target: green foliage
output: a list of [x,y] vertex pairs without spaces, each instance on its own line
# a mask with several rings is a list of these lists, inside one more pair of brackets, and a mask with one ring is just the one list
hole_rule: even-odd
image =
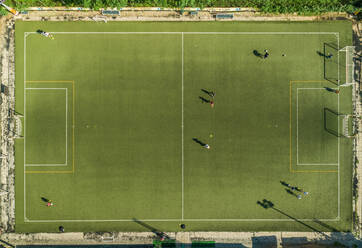
[[31,3],[34,1],[29,0],[31,1],[27,0],[20,0],[16,1],[16,6],[15,6],[18,11],[22,11],[26,9],[26,8],[31,6]]
[[0,8],[0,16],[4,16],[8,14],[8,11],[5,9],[4,8]]
[[358,0],[19,0],[15,1],[7,1],[9,5],[15,3],[17,10],[23,10],[30,6],[76,6],[90,8],[97,10],[101,8],[118,8],[127,6],[134,7],[171,7],[183,9],[186,7],[200,7],[201,9],[207,7],[251,7],[256,8],[265,13],[287,13],[310,14],[318,14],[326,12],[353,12],[357,10],[361,7],[361,2]]
[[90,8],[91,6],[91,0],[83,0],[83,7],[86,8]]
[[98,9],[103,8],[109,7],[111,6],[104,5],[102,1],[100,0],[93,0],[92,3],[91,8],[95,10],[100,10]]

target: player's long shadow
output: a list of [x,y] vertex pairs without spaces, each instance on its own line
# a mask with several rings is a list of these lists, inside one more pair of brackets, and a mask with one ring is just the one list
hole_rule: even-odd
[[153,233],[159,237],[161,239],[170,239],[170,237],[168,235],[161,231],[141,221],[135,218],[133,218],[133,221],[148,229]]
[[317,54],[322,57],[326,57],[327,56],[323,53],[319,51],[316,51]]
[[295,197],[299,196],[296,194],[288,188],[285,189],[287,193]]
[[277,212],[291,219],[292,219],[298,223],[299,223],[308,228],[314,231],[315,232],[317,232],[324,236],[324,237],[329,238],[329,236],[325,234],[321,231],[305,223],[290,215],[275,207],[274,208],[274,203],[265,199],[264,198],[262,202],[258,201],[257,200],[257,204],[261,206],[265,209],[272,209]]
[[200,145],[203,146],[207,145],[206,144],[196,138],[191,139]]
[[253,50],[253,53],[256,57],[263,58],[263,55],[256,50]]
[[209,96],[212,97],[214,97],[214,92],[206,90],[207,89],[202,89],[200,90]]
[[210,100],[206,99],[203,97],[199,96],[199,100],[200,98],[202,102],[205,103],[210,103]]
[[280,181],[280,182],[283,186],[290,187],[289,184],[284,181]]
[[43,197],[41,197],[41,200],[47,203],[50,201],[46,198],[44,197]]

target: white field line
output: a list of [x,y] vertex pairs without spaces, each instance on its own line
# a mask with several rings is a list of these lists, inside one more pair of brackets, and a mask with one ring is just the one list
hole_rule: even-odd
[[340,64],[340,60],[339,57],[340,59],[339,52],[340,48],[339,45],[340,47],[339,42],[339,33],[336,34],[337,40],[337,61],[338,59],[337,68],[337,81],[339,86],[340,82],[340,70],[339,72],[340,67],[339,62]]
[[26,167],[41,167],[56,166],[67,166],[67,164],[25,164]]
[[24,88],[27,90],[67,90],[67,88]]
[[[287,219],[143,219],[139,221],[148,222],[178,222],[182,221],[199,222],[248,222],[269,221],[291,222],[295,221],[294,219],[290,219],[285,218]],[[134,222],[134,220],[132,219],[123,219],[113,220],[109,219],[103,220],[29,220],[29,219],[24,222],[39,222],[37,223],[45,222],[43,223],[52,222]],[[317,220],[320,221],[339,221],[339,218],[335,218],[333,219],[297,219],[300,221],[310,221],[312,222]]]
[[[346,53],[345,58],[345,62],[346,60],[345,66],[346,70],[345,75],[346,73],[345,78],[345,83],[349,82],[348,81],[347,78],[348,80],[348,70],[347,61],[349,61],[348,58],[348,53],[347,49],[348,51],[347,47],[346,50],[345,55]],[[339,53],[338,51],[338,55],[339,57]]]
[[24,88],[27,90],[67,90],[67,88]]
[[184,217],[184,36],[183,32],[181,36],[182,40],[181,42],[182,44],[182,85],[182,108],[182,128],[181,126],[182,132],[182,177],[181,175],[182,179],[182,211],[181,218],[183,221]]
[[[340,218],[340,138],[338,138],[338,193],[337,191],[338,197],[338,213],[337,217]],[[340,64],[339,50],[340,48],[339,33],[336,34],[337,38],[337,43],[338,53],[337,51],[338,57],[337,55],[338,59],[338,82],[340,85],[340,73],[339,71],[340,67],[339,62]],[[340,113],[340,97],[338,93],[338,113]],[[338,120],[338,132],[339,130],[339,122]]]
[[353,80],[354,76],[354,69],[353,71],[354,67],[354,64],[350,64],[349,67],[350,65],[350,73],[351,71],[350,79],[350,83],[353,84],[354,84],[354,78]]
[[26,175],[25,170],[26,152],[26,95],[25,91],[26,85],[25,87],[26,77],[26,43],[27,33],[24,33],[24,80],[23,84],[24,90],[23,92],[24,96],[24,136],[24,165],[23,172],[24,194],[23,192],[24,198],[24,220],[27,220],[26,213]]
[[[317,90],[315,89],[322,90],[327,90],[324,88],[298,88],[296,89],[303,90]],[[330,88],[333,89],[337,90],[339,88]]]
[[[337,159],[337,163],[299,163],[299,106],[299,90],[325,90],[325,88],[297,88],[297,125],[297,157],[297,165],[329,165],[338,166],[339,164],[338,157]],[[337,136],[337,142],[339,142],[339,138]],[[335,89],[339,89],[337,88],[332,88]],[[338,96],[339,98],[339,95]]]
[[297,166],[299,163],[299,106],[298,108],[299,104],[299,88],[297,88],[297,105],[296,103],[297,111],[297,146],[296,144],[297,150]]
[[313,163],[300,163],[296,165],[331,165],[336,166],[339,164],[337,163],[331,163],[327,164]]
[[[200,34],[198,35],[207,34],[205,35],[214,34],[219,34],[232,35],[236,34],[243,35],[250,35],[248,34],[257,35],[272,35],[276,34],[289,35],[297,35],[301,34],[310,35],[336,35],[339,33],[335,32],[54,32],[48,31],[52,34],[183,34]],[[27,34],[37,34],[37,32],[24,32]]]
[[67,147],[68,141],[68,130],[67,132],[68,126],[68,89],[66,88],[25,88],[25,90],[64,90],[65,92],[66,103],[65,120],[65,138],[66,150],[65,163],[61,164],[24,164],[24,166],[28,167],[30,166],[36,167],[59,166],[67,166],[68,158],[68,145]]
[[[338,33],[334,32],[50,32],[56,34],[182,34],[182,36],[185,34],[194,34],[205,35],[214,34],[237,35],[271,35],[275,34],[286,35],[296,35],[300,34],[309,35],[336,35],[338,38],[338,47],[339,45],[339,38]],[[111,220],[29,220],[26,216],[26,182],[25,163],[24,166],[23,174],[24,178],[24,221],[27,222],[115,222],[128,221],[130,222],[134,220],[129,219]],[[187,219],[181,218],[183,219],[145,219],[140,221],[195,221],[217,222],[246,221],[295,221],[288,219]],[[26,37],[30,34],[38,34],[35,32],[24,32],[24,88],[25,90],[26,74]],[[24,89],[24,127],[26,124],[26,95]],[[26,144],[25,136],[26,138],[26,128],[24,128],[24,162],[26,158],[25,144]],[[322,221],[338,221],[340,218],[339,214],[336,219],[317,219]],[[315,221],[316,219],[298,219],[304,221]],[[338,196],[338,208],[340,203],[339,200],[339,193]],[[339,178],[339,167],[338,169],[338,180]],[[338,188],[339,186],[339,179],[338,181]]]
[[68,90],[66,87],[66,103],[65,120],[65,135],[66,151],[66,156],[65,163],[67,166],[68,160],[68,136],[67,138],[68,134]]

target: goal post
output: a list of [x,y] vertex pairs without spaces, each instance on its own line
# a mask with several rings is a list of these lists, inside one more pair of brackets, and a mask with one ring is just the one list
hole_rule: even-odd
[[345,80],[344,84],[341,85],[345,86],[352,85],[354,82],[354,72],[355,66],[354,64],[355,48],[354,46],[346,46],[339,50],[339,52],[345,53]]
[[337,137],[352,138],[354,138],[356,134],[355,125],[356,120],[357,122],[357,116],[351,114],[347,114],[339,113],[335,111],[328,108],[324,108],[324,129],[329,133]]
[[340,49],[339,49],[337,44],[331,43],[324,43],[322,52],[317,53],[324,58],[324,79],[338,86],[347,86],[351,85],[355,83],[354,78],[355,62],[354,60],[356,56],[355,46],[346,46]]
[[21,117],[23,116],[15,114],[14,116],[14,120],[15,126],[13,136],[15,138],[23,138],[23,126]]

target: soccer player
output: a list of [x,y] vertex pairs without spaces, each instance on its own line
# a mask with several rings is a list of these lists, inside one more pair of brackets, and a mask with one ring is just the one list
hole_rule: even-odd
[[210,104],[211,108],[215,107],[214,106],[214,101],[212,100],[211,99]]
[[37,30],[38,33],[45,37],[53,39],[55,38],[48,32],[43,31],[41,30]]
[[327,54],[329,55],[324,56],[328,59],[331,59],[333,56],[333,54],[329,53]]
[[53,206],[54,204],[50,201],[48,202],[47,202],[46,206],[49,207]]
[[210,146],[207,144],[206,144],[204,146],[206,149],[210,149]]
[[54,38],[49,32],[44,32],[43,30],[42,35],[51,39],[55,39]]
[[269,57],[269,53],[268,50],[265,49],[264,51],[265,53],[263,58],[265,59]]

